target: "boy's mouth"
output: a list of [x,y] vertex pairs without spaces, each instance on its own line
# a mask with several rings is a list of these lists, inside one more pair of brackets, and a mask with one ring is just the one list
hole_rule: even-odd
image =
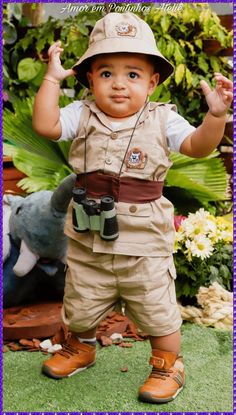
[[124,95],[120,95],[116,94],[111,96],[112,100],[116,101],[117,102],[122,102],[128,99],[128,96]]

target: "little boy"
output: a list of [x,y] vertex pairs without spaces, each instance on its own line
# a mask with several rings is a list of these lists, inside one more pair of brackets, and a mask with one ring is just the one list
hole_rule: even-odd
[[[125,304],[125,312],[141,330],[149,334],[152,351],[150,363],[153,367],[151,374],[139,391],[139,398],[144,401],[155,403],[167,402],[175,398],[185,384],[183,360],[180,354],[180,338],[181,316],[176,301],[174,281],[176,274],[172,256],[174,239],[173,206],[162,194],[163,181],[171,164],[168,157],[170,149],[192,157],[202,157],[208,155],[219,143],[223,135],[227,111],[232,101],[232,82],[220,74],[215,74],[216,88],[213,92],[205,81],[200,82],[209,107],[202,124],[196,129],[175,112],[175,106],[149,102],[148,98],[158,85],[171,75],[173,68],[157,49],[153,33],[148,25],[136,15],[129,13],[110,13],[97,22],[91,34],[88,49],[72,69],[64,70],[60,61],[60,55],[63,50],[58,41],[49,48],[49,61],[48,70],[35,100],[33,126],[38,133],[53,140],[73,140],[68,158],[77,176],[76,187],[86,187],[87,197],[99,201],[103,195],[113,196],[115,202],[120,236],[113,240],[103,240],[98,232],[91,230],[80,234],[72,226],[72,202],[69,209],[65,232],[69,236],[68,265],[63,306],[63,318],[72,334],[61,350],[43,363],[43,373],[56,379],[70,376],[93,365],[95,361],[96,328],[101,320],[115,308],[121,299]],[[60,110],[58,104],[61,80],[74,74],[82,84],[92,90],[94,101],[77,101]]]

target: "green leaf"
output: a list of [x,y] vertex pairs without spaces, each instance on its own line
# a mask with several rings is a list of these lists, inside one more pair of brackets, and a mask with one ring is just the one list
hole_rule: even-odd
[[166,46],[165,55],[166,58],[169,59],[171,58],[174,52],[174,45],[172,41],[172,40],[168,42]]
[[33,177],[28,177],[20,180],[17,184],[20,188],[26,192],[31,193],[43,190],[52,190],[55,188],[54,183],[54,181],[48,177],[40,177],[31,176]]
[[43,78],[45,74],[47,67],[47,65],[43,62],[41,62],[41,67],[38,73],[37,73],[36,77],[35,77],[31,80],[32,84],[38,87],[42,84]]
[[161,27],[163,31],[163,33],[169,32],[168,31],[170,24],[170,20],[167,14],[164,14],[161,19],[160,22]]
[[19,62],[17,70],[19,79],[24,82],[27,82],[33,79],[39,74],[42,69],[42,63],[31,58],[27,58],[23,59]]
[[65,142],[57,143],[38,136],[32,129],[31,112],[32,114],[32,100],[26,100],[24,106],[20,105],[20,100],[16,102],[16,115],[6,109],[4,110],[3,119],[4,153],[12,156],[14,165],[29,177],[24,179],[19,184],[25,190],[31,192],[43,189],[51,189],[56,187],[62,179],[72,172],[68,162],[68,155],[71,142]]
[[16,147],[5,142],[3,144],[3,152],[4,156],[14,157],[17,153],[18,149]]
[[183,62],[184,58],[184,57],[181,52],[180,47],[176,41],[175,44],[174,57],[177,65],[178,64],[179,64]]
[[163,84],[161,85],[156,87],[153,93],[150,97],[151,98],[149,98],[151,102],[157,102],[161,94],[163,88]]
[[185,42],[189,49],[190,49],[192,57],[193,56],[195,56],[196,52],[194,48],[194,45],[191,43],[187,41]]
[[187,282],[185,283],[184,284],[182,288],[183,295],[188,296],[190,293],[190,287],[188,283]]
[[22,5],[20,4],[15,4],[13,3],[12,13],[14,17],[18,20],[20,20],[22,15]]
[[180,84],[184,76],[185,72],[185,65],[183,64],[179,64],[176,69],[175,72],[175,81],[177,85]]
[[200,49],[202,50],[202,39],[198,39],[194,40],[195,45]]
[[213,281],[214,280],[218,277],[219,272],[218,268],[214,267],[216,266],[211,265],[209,266],[210,272],[210,277]]
[[[173,186],[183,188],[189,191],[192,195],[195,198],[202,202],[214,200],[223,200],[227,199],[226,193],[227,185],[226,173],[225,168],[221,160],[217,158],[212,158],[194,159],[175,153],[171,153],[171,160],[175,162],[167,174],[166,181],[167,186]],[[215,157],[215,153],[209,157]]]
[[77,28],[81,34],[85,35],[83,36],[88,36],[88,27],[87,27],[81,22],[79,23],[77,23]]
[[169,90],[164,89],[164,94],[162,89],[162,93],[159,99],[159,103],[160,102],[168,103],[170,101],[171,95]]
[[190,70],[186,67],[186,72],[185,74],[187,83],[187,87],[190,88],[192,85],[192,81],[193,77],[192,79],[192,74]]
[[207,73],[209,70],[209,66],[204,56],[202,55],[204,54],[200,54],[198,57],[198,63],[199,67],[203,70],[203,72]]
[[9,74],[7,68],[7,66],[5,65],[3,65],[3,73],[6,78],[9,78]]
[[12,23],[8,22],[5,21],[3,24],[3,32],[4,40],[6,44],[12,44],[16,42],[17,38],[17,32],[14,25]]
[[225,279],[230,278],[231,276],[231,274],[227,266],[223,264],[222,264],[219,269],[220,276]]
[[209,57],[211,66],[214,72],[220,72],[220,67],[218,58],[214,56],[211,56]]

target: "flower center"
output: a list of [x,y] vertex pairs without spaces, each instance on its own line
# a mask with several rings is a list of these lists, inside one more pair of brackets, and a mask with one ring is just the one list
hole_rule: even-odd
[[194,232],[196,235],[201,233],[201,229],[199,228],[195,228]]

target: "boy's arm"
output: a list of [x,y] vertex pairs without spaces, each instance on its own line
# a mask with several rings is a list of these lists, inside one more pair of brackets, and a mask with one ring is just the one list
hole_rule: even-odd
[[216,87],[213,92],[205,81],[201,81],[201,86],[207,102],[209,109],[201,125],[189,136],[185,139],[180,147],[180,151],[181,153],[191,157],[204,157],[210,154],[215,149],[222,139],[224,132],[226,120],[226,114],[231,104],[233,97],[233,85],[231,81],[219,73],[215,73]]
[[60,85],[60,81],[76,73],[71,69],[65,70],[62,66],[60,60],[60,55],[63,50],[60,46],[61,42],[59,41],[50,47],[48,52],[49,60],[48,69],[41,86],[35,98],[33,113],[33,128],[37,133],[50,139],[57,140],[61,135],[60,111],[59,106]]

